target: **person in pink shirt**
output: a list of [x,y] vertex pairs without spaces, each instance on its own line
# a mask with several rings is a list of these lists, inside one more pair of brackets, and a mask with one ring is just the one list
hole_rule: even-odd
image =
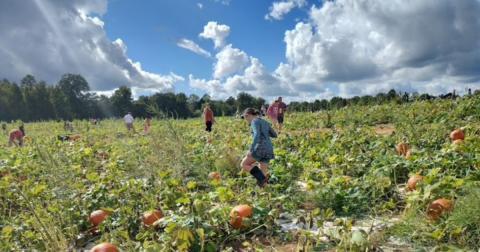
[[271,121],[274,127],[277,128],[278,126],[277,116],[278,110],[278,100],[275,100],[274,102],[270,104],[267,110],[267,116]]
[[144,132],[147,132],[151,123],[151,122],[150,118],[146,118],[143,124],[144,128]]
[[[19,129],[12,129],[9,133],[9,138],[8,147],[12,147],[12,144],[15,144],[15,146],[23,146],[23,137],[25,134],[23,126],[20,126]],[[18,144],[14,141],[17,140],[18,142]]]

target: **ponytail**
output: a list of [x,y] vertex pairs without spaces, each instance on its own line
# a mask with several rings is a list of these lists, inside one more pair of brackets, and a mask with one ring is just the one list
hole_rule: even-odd
[[255,109],[250,107],[251,108],[247,108],[244,112],[244,115],[252,115],[257,116],[261,115],[261,112]]

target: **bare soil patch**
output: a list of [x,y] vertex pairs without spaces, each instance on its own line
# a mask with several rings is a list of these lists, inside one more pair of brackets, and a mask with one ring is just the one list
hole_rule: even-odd
[[375,125],[374,130],[376,134],[383,134],[388,135],[392,133],[395,129],[395,125],[391,124],[377,124],[379,125]]

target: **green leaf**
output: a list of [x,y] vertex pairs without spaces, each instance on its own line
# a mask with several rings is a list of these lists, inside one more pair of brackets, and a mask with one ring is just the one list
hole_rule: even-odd
[[367,247],[369,245],[369,241],[367,239],[367,235],[365,231],[363,230],[355,230],[352,232],[352,236],[351,241],[355,244],[363,247]]
[[169,223],[168,223],[166,228],[164,229],[166,233],[167,233],[171,234],[174,229],[175,229],[177,225],[178,224],[171,222]]
[[442,230],[438,229],[436,230],[430,234],[431,236],[432,237],[437,240],[441,240],[443,236],[443,234]]
[[157,173],[162,179],[169,175],[169,174],[173,172],[173,170],[171,169],[169,169],[165,171],[159,170],[158,169]]
[[39,194],[42,191],[46,188],[46,185],[42,184],[38,184],[40,185],[36,185],[32,190],[32,194],[35,195]]
[[204,238],[204,230],[202,228],[198,228],[197,230],[196,228],[196,231],[200,239],[203,240]]
[[88,174],[87,173],[86,177],[89,181],[96,182],[99,180],[99,175],[93,172]]
[[187,188],[190,189],[194,188],[196,186],[196,182],[194,181],[189,181],[187,184]]
[[5,236],[9,236],[13,230],[13,227],[9,226],[6,226],[2,228],[2,235]]
[[176,203],[182,203],[186,204],[190,203],[190,202],[189,198],[185,197],[183,197],[178,199],[177,198]]

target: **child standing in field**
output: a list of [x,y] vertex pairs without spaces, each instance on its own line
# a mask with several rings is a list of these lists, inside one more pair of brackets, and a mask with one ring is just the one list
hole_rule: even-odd
[[277,128],[278,123],[277,119],[278,107],[278,100],[276,100],[270,104],[267,111],[267,115],[270,120],[275,128]]
[[[241,163],[242,169],[248,172],[257,179],[257,185],[263,188],[267,184],[268,180],[267,170],[269,165],[269,161],[274,158],[273,146],[270,137],[276,138],[277,134],[267,121],[259,117],[262,113],[252,108],[247,108],[244,113],[244,118],[250,123],[251,131],[251,144],[247,153]],[[258,161],[260,168],[253,165]]]
[[150,122],[150,118],[146,118],[143,124],[144,128],[143,131],[146,132],[147,132],[150,126],[151,120]]

